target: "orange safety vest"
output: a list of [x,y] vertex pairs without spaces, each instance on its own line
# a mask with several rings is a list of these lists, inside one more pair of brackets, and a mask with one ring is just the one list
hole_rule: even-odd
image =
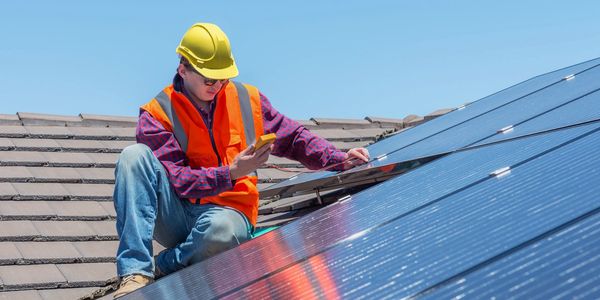
[[[173,85],[168,86],[149,102],[140,107],[149,113],[169,131],[173,132],[178,142],[188,158],[190,167],[194,168],[209,167],[216,167],[224,165],[230,165],[235,157],[248,146],[256,142],[256,137],[263,134],[263,126],[262,111],[258,88],[249,85],[231,81],[217,94],[212,130],[208,128],[199,112],[187,97],[174,89]],[[199,199],[188,199],[193,203],[198,203],[202,204],[211,203],[236,209],[244,214],[252,225],[256,224],[258,213],[258,202],[257,175],[255,171],[254,173],[237,179],[232,189],[214,196],[210,196]]]

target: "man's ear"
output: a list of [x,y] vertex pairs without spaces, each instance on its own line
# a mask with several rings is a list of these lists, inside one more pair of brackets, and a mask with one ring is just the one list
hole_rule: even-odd
[[177,69],[177,73],[184,79],[186,79],[188,72],[187,68],[182,64],[179,64],[178,68]]

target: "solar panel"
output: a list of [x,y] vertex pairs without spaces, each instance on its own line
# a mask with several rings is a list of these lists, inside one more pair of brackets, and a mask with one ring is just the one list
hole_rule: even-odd
[[[379,227],[384,227],[407,218],[420,218],[425,211],[441,203],[447,203],[449,199],[489,180],[489,173],[506,166],[512,166],[553,148],[591,130],[599,128],[600,122],[587,125],[570,128],[500,143],[457,153],[447,156],[352,196],[350,200],[326,207],[295,222],[208,260],[172,275],[132,295],[132,299],[155,298],[167,292],[170,298],[192,297],[201,298],[210,298],[231,293],[241,286],[249,287],[272,275],[281,273],[299,262],[334,249],[345,248],[352,238],[367,230],[380,231]],[[412,228],[417,231],[418,225],[402,229]],[[495,179],[491,182],[501,182]]]
[[600,119],[600,92],[597,91],[557,107],[531,119],[519,123],[515,123],[514,126],[507,127],[508,130],[496,134],[475,144],[480,145],[500,140],[533,133],[558,127],[568,126],[568,125],[592,121]]
[[[572,226],[591,216],[597,216],[600,211],[600,202],[598,202],[600,173],[600,155],[588,155],[600,146],[600,132],[596,132],[546,153],[542,153],[512,166],[510,170],[498,176],[492,176],[411,213],[358,234],[338,245],[260,280],[245,284],[238,289],[221,295],[231,299],[248,298],[329,297],[383,299],[395,299],[418,296],[435,288],[458,274],[474,272],[550,235],[563,228]],[[381,200],[397,200],[402,191],[401,186],[392,187],[388,192],[378,194]],[[579,262],[597,265],[592,259],[597,258],[596,250],[582,257]],[[590,274],[581,269],[570,269],[574,278]],[[590,292],[572,284],[577,296]],[[290,287],[297,282],[303,282],[301,290]],[[600,281],[600,273],[591,274],[594,282]],[[522,266],[535,269],[543,265],[533,264]],[[570,256],[578,255],[573,249],[566,249]]]
[[[596,97],[597,92],[600,88],[600,67],[593,66],[582,71],[529,94],[515,98],[507,97],[512,101],[505,101],[498,106],[490,108],[490,103],[498,104],[499,100],[493,97],[503,93],[498,93],[474,103],[482,105],[473,110],[463,110],[470,114],[457,119],[462,119],[462,123],[450,122],[443,122],[447,128],[427,136],[416,142],[411,143],[411,132],[416,132],[422,126],[428,129],[429,122],[376,144],[367,147],[372,156],[377,157],[378,151],[372,150],[387,148],[387,154],[376,159],[368,164],[339,174],[321,173],[299,176],[269,187],[261,193],[267,196],[277,194],[288,196],[299,191],[344,185],[352,181],[368,179],[372,177],[387,176],[379,171],[382,167],[403,162],[416,162],[420,164],[425,163],[440,156],[493,136],[499,131],[507,126],[521,123],[554,110],[560,112],[564,106],[571,102],[576,102],[587,97]],[[558,117],[558,121],[545,119],[545,126],[552,128],[573,124],[576,120],[566,121]],[[412,163],[405,163],[397,167],[391,174],[400,173],[413,167]],[[391,146],[381,147],[382,142],[385,146],[390,143],[395,143],[396,150],[390,151]],[[463,111],[455,111],[446,116],[460,116]],[[573,71],[571,68],[559,72]],[[473,111],[480,113],[473,117]],[[583,101],[588,105],[591,101]],[[444,120],[445,116],[438,119]]]

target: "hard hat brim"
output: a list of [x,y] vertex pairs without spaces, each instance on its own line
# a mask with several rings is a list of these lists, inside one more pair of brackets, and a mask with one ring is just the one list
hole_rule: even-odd
[[222,69],[218,69],[200,68],[192,64],[192,67],[203,76],[210,79],[218,79],[216,80],[230,79],[238,76],[239,72],[235,63],[226,68]]

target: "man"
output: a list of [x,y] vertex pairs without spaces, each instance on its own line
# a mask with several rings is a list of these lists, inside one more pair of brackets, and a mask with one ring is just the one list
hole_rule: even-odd
[[[120,297],[150,283],[156,278],[176,271],[250,239],[258,216],[258,197],[256,169],[267,161],[270,154],[298,160],[308,168],[317,169],[333,165],[334,169],[341,170],[368,161],[368,151],[363,148],[352,149],[345,153],[338,150],[325,140],[314,135],[297,123],[276,111],[265,96],[254,87],[228,80],[239,75],[227,37],[215,24],[199,23],[193,25],[184,35],[176,51],[181,57],[173,83],[164,89],[153,99],[141,107],[136,133],[137,144],[125,148],[121,154],[115,172],[116,180],[114,198],[120,242],[117,254],[117,270],[122,282],[114,297]],[[266,133],[275,133],[277,137],[275,144],[254,150],[255,139]],[[152,237],[167,248],[153,259]]]

